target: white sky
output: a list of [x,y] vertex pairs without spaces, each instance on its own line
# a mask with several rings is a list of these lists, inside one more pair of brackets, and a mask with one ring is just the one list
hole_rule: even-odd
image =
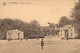
[[[14,19],[15,18],[20,19],[26,22],[29,22],[33,20],[37,20],[40,24],[40,25],[44,26],[49,24],[46,23],[50,22],[53,23],[51,22],[55,23],[59,23],[58,22],[61,16],[65,16],[69,17],[71,9],[72,8],[74,7],[75,3],[76,2],[79,0],[0,0],[0,18],[10,18]],[[19,3],[20,2],[26,2],[30,1],[32,3],[30,4],[9,4],[9,2],[13,2],[14,1]],[[6,2],[8,4],[5,6],[1,5],[4,3],[2,2]]]

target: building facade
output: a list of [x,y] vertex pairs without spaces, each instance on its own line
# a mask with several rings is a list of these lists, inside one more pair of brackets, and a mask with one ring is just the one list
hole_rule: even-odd
[[77,30],[75,29],[76,28],[71,25],[66,25],[64,26],[59,28],[60,32],[59,30],[59,36],[60,34],[61,38],[77,38],[78,36]]
[[24,39],[24,35],[23,32],[16,29],[14,30],[8,30],[7,33],[7,39]]

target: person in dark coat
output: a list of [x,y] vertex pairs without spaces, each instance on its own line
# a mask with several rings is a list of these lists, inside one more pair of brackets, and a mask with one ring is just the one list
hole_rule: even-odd
[[11,42],[11,37],[10,40]]
[[26,36],[26,40],[27,42],[27,38]]
[[21,37],[21,42],[23,40]]
[[9,42],[9,37],[8,40]]
[[44,42],[42,38],[41,43],[41,47],[43,51]]

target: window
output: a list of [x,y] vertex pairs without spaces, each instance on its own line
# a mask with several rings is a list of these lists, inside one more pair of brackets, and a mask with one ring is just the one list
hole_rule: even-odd
[[61,31],[62,33],[62,30]]
[[62,37],[62,32],[61,35]]
[[20,33],[18,33],[18,38],[19,40]]
[[18,37],[20,34],[21,33],[18,33]]
[[73,36],[72,32],[71,35],[72,36]]
[[12,34],[8,33],[9,36]]
[[10,40],[11,36],[11,33],[8,33],[8,37]]

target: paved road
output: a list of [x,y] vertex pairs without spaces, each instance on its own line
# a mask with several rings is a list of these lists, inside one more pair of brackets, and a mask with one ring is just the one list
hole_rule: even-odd
[[44,49],[42,51],[40,43],[41,40],[31,39],[27,40],[28,41],[24,40],[23,41],[17,40],[13,40],[8,42],[7,40],[0,40],[0,53],[80,53],[80,40],[76,39],[78,40],[73,40],[65,41],[67,40],[55,41],[56,40],[49,42],[51,41],[45,41]]

